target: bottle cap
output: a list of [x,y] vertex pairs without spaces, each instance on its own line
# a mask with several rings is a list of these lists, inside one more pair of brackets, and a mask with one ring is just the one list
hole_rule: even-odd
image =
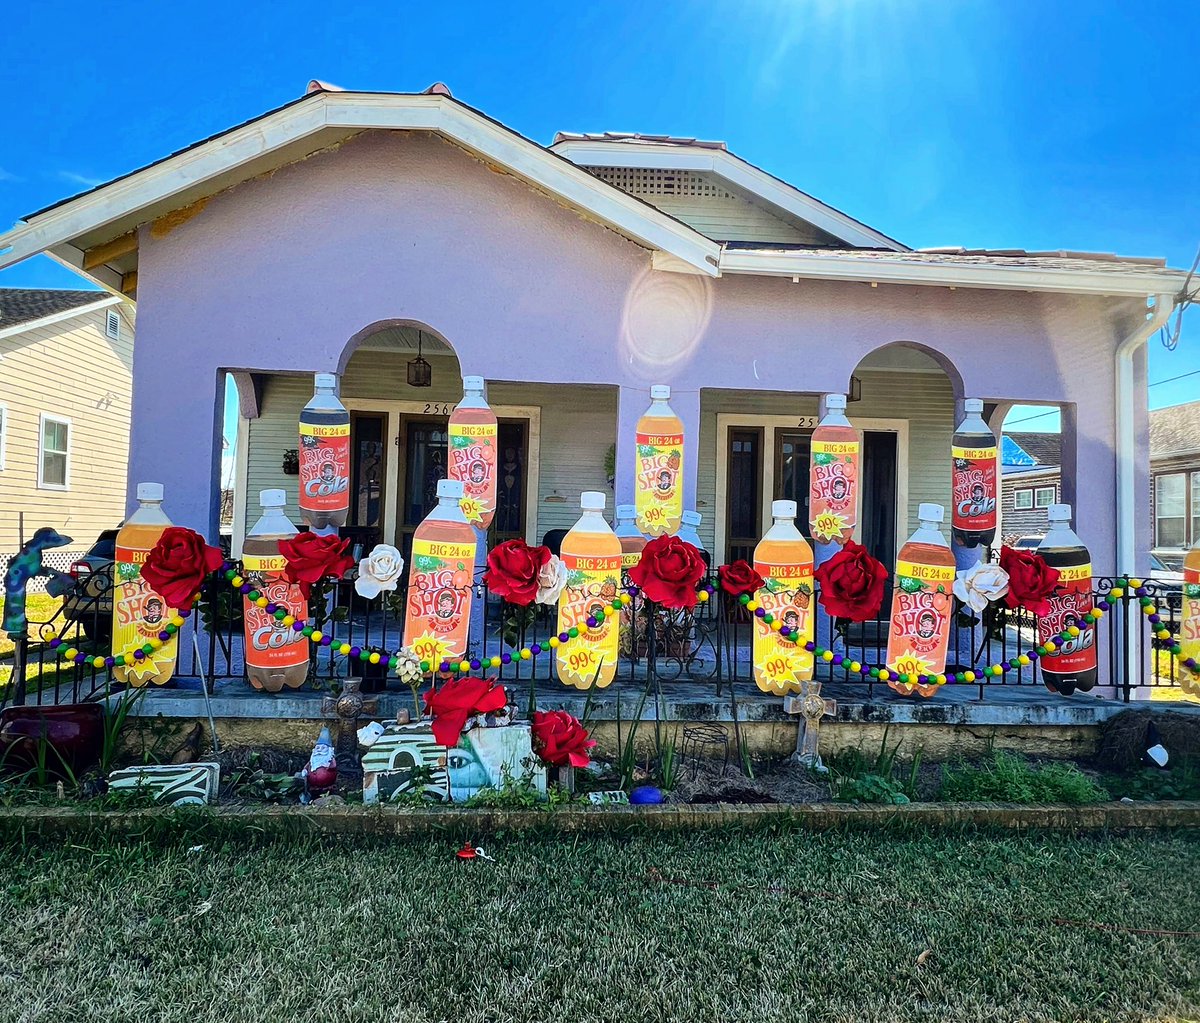
[[266,508],[276,507],[281,508],[286,505],[286,492],[282,489],[265,489],[260,492],[259,502],[261,507]]
[[827,394],[825,397],[825,404],[827,409],[836,410],[845,410],[847,403],[847,399],[845,394]]
[[773,518],[782,518],[795,519],[798,513],[798,509],[797,502],[790,500],[777,500],[772,502],[772,514]]
[[984,403],[982,399],[974,398],[965,398],[963,405],[965,413],[972,413],[981,414],[984,407]]
[[591,491],[585,491],[581,493],[580,504],[581,509],[587,511],[603,511],[606,505],[606,496],[603,492]]
[[652,400],[669,400],[671,393],[671,388],[667,385],[652,385],[650,389],[650,393]]
[[1053,504],[1047,507],[1048,520],[1052,522],[1064,522],[1069,523],[1072,516],[1072,506],[1068,504]]
[[337,386],[337,375],[329,373],[318,373],[314,375],[314,384],[316,389],[320,389],[335,390]]
[[682,512],[681,519],[683,525],[698,526],[702,520],[702,515],[695,511],[690,510]]
[[462,380],[464,392],[483,392],[485,385],[485,379],[481,376],[464,376]]
[[631,520],[636,518],[636,506],[631,504],[621,504],[616,507],[616,518],[619,520]]
[[944,519],[944,510],[943,506],[932,503],[920,503],[918,511],[918,517],[920,521],[941,523]]
[[164,495],[164,488],[163,484],[154,482],[144,482],[138,484],[136,488],[136,496],[139,502],[162,502]]
[[436,488],[436,494],[439,499],[446,498],[452,499],[457,501],[462,499],[464,491],[464,487],[462,481],[443,479],[438,481]]

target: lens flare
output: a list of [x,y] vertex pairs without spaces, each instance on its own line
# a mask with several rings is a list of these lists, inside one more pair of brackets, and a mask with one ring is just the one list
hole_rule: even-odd
[[657,377],[665,370],[673,369],[689,359],[706,331],[712,313],[712,287],[708,278],[695,275],[647,270],[635,280],[628,293],[623,313],[621,345],[623,354],[635,368],[648,377]]

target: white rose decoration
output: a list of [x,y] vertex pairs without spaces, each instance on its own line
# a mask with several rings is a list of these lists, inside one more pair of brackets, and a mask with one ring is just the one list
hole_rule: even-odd
[[355,581],[356,592],[361,596],[368,599],[376,597],[384,590],[395,590],[404,568],[404,560],[398,549],[391,545],[379,544],[372,551],[368,557],[359,563],[358,577]]
[[552,555],[549,561],[539,570],[538,579],[538,587],[535,599],[540,604],[553,606],[557,604],[560,596],[566,586],[567,578],[567,572],[564,562],[558,556]]
[[999,600],[1009,591],[1009,577],[1005,570],[996,564],[980,562],[970,568],[958,573],[953,589],[954,595],[978,614],[990,603]]

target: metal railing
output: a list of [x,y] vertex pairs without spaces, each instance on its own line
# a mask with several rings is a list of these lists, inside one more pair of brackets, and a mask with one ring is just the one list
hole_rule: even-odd
[[[649,677],[662,684],[681,683],[711,685],[719,696],[728,686],[753,687],[751,614],[717,588],[709,601],[688,612],[671,612],[636,597],[621,616],[620,653],[615,685],[643,685]],[[102,696],[115,689],[107,669],[67,661],[49,644],[59,637],[86,653],[102,657],[110,653],[112,603],[111,574],[102,567],[71,594],[47,621],[30,622],[26,635],[16,637],[14,654],[0,659],[0,704],[77,702]],[[402,645],[404,588],[370,602],[358,596],[349,577],[332,587],[327,600],[317,609],[323,631],[337,640],[332,647],[312,645],[308,687],[322,691],[349,675],[364,677],[364,688],[382,689],[390,683],[386,664],[373,665],[335,653],[338,644],[392,652]],[[981,619],[971,620],[956,603],[947,659],[947,672],[975,671],[971,684],[982,699],[992,690],[1043,685],[1039,664],[1019,665],[1017,656],[1036,646],[1037,619],[1027,612],[991,606]],[[205,600],[182,632],[175,677],[181,685],[215,684],[244,677],[242,599],[218,573],[205,583]],[[1176,665],[1165,644],[1153,638],[1137,599],[1126,597],[1114,603],[1096,627],[1100,669],[1097,685],[1128,701],[1139,689],[1175,686]],[[851,662],[882,666],[886,659],[888,598],[880,618],[861,623],[833,622],[819,614],[815,641],[837,654],[836,663],[817,660],[817,676],[826,682],[849,686],[866,698],[889,692],[886,682],[851,671]],[[483,603],[482,626],[472,636],[468,658],[484,661],[537,644],[546,649],[557,630],[553,608],[520,609],[497,600],[476,582],[473,600]],[[519,657],[483,672],[509,684],[555,681],[552,651],[526,661]],[[1144,591],[1158,607],[1162,625],[1177,637],[1181,602],[1176,594],[1148,581]],[[1119,645],[1125,635],[1133,636],[1135,673],[1130,677]],[[1094,597],[1099,604],[1119,581],[1111,576],[1094,579]],[[1008,663],[1012,670],[985,678],[981,667]]]

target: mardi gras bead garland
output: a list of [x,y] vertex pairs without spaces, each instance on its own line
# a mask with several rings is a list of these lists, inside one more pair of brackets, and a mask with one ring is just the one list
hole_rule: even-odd
[[[390,671],[397,667],[403,650],[389,651],[337,641],[314,624],[296,619],[285,606],[273,603],[245,580],[230,561],[222,564],[222,573],[232,588],[285,625],[319,645],[348,658],[372,665],[386,663]],[[911,676],[883,667],[868,665],[810,641],[804,642],[804,649],[823,661],[872,679],[910,684],[974,683],[978,678],[974,670],[945,674]],[[116,655],[88,655],[58,637],[48,644],[65,659],[100,670],[137,663],[167,643],[178,631],[191,610],[178,611],[155,639]],[[572,627],[545,641],[486,658],[471,658],[453,662],[445,659],[436,666],[439,674],[462,674],[511,664],[513,660],[531,660],[579,637],[579,627]],[[1029,666],[1041,656],[1057,652],[1057,640],[1065,641],[1079,636],[1084,628],[1093,628],[1105,612],[1097,606],[1079,619],[1072,618],[1057,636],[1013,658],[981,668],[982,677],[999,677],[1008,672]],[[1165,650],[1178,658],[1183,649],[1164,625],[1156,605],[1140,579],[1120,578],[1104,599],[1110,607],[1131,592]],[[786,626],[758,604],[747,592],[738,597],[741,604],[785,640],[798,641],[799,630]],[[598,609],[585,622],[590,629],[599,626],[610,612],[618,612],[629,605],[640,590],[632,585],[610,603],[608,611]],[[716,590],[707,582],[696,592],[699,603],[707,602]],[[1190,656],[1179,663],[1200,678],[1200,663]],[[435,666],[428,661],[419,662],[423,675],[432,673]]]

